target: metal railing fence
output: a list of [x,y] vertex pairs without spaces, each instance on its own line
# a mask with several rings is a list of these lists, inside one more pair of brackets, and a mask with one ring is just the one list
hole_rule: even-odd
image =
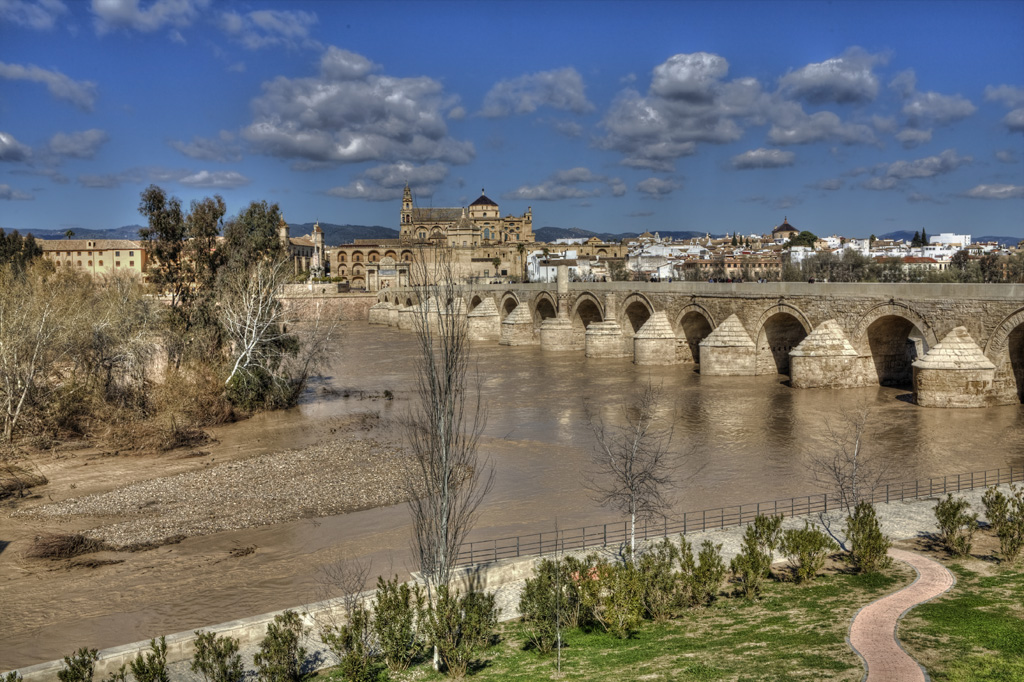
[[[456,565],[469,565],[519,557],[543,555],[562,551],[585,550],[619,545],[629,540],[629,524],[628,520],[598,525],[462,543]],[[636,535],[638,540],[740,526],[753,521],[758,514],[792,516],[805,515],[839,509],[839,503],[835,495],[820,493],[786,499],[686,512],[682,516],[658,521],[637,523]],[[877,487],[869,500],[874,503],[923,498],[982,487],[1024,481],[1024,467],[1001,468],[891,484]]]

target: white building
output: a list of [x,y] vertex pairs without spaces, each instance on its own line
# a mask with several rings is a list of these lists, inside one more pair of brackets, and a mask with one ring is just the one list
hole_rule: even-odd
[[971,244],[971,235],[950,233],[942,233],[938,235],[929,235],[929,244],[935,244],[956,245],[961,249],[968,248]]

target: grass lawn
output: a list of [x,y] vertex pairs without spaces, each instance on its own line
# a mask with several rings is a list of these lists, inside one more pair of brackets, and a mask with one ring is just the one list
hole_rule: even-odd
[[952,590],[930,602],[917,607],[904,618],[899,627],[899,636],[907,651],[926,667],[933,681],[968,682],[981,681],[1018,682],[1024,679],[1024,570],[1020,562],[1013,568],[1001,567],[993,561],[990,553],[995,545],[979,534],[976,539],[973,557],[953,560],[938,556],[956,576],[957,584]]
[[[646,623],[632,639],[622,641],[602,632],[568,632],[562,654],[561,676],[556,676],[555,655],[542,656],[524,650],[515,622],[504,624],[501,642],[484,653],[469,675],[478,680],[532,680],[557,679],[609,681],[636,680],[860,680],[863,676],[862,663],[845,642],[850,620],[861,606],[912,581],[913,572],[899,563],[885,575],[862,576],[834,572],[802,587],[789,583],[770,583],[760,601],[746,601],[739,597],[721,598],[711,607],[689,611],[681,618],[662,624]],[[421,664],[391,679],[424,681],[448,679],[434,672],[428,664]]]

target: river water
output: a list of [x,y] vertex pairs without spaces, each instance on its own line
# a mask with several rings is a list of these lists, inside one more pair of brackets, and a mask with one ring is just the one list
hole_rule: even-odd
[[[784,376],[701,377],[691,365],[652,368],[634,366],[629,359],[587,359],[582,352],[544,353],[537,347],[502,347],[494,343],[473,346],[473,362],[488,415],[479,455],[495,470],[494,488],[483,504],[473,539],[487,539],[617,520],[614,512],[597,506],[584,485],[594,442],[583,411],[587,399],[608,422],[620,421],[622,400],[649,381],[662,387],[665,412],[675,419],[673,458],[681,478],[699,472],[672,491],[678,512],[783,498],[818,491],[809,472],[809,460],[825,446],[825,421],[836,424],[841,412],[868,403],[873,411],[865,448],[889,460],[897,481],[1007,466],[1024,467],[1024,405],[967,410],[924,409],[907,402],[906,390],[884,387],[843,390],[800,390],[787,387]],[[408,510],[401,506],[189,539],[179,544],[129,556],[124,564],[92,570],[50,571],[30,576],[10,575],[0,593],[13,598],[18,589],[44,591],[43,601],[19,605],[21,620],[0,620],[0,669],[55,659],[81,645],[105,647],[315,601],[321,566],[349,557],[372,558],[374,574],[410,571]],[[413,397],[416,344],[412,333],[349,322],[323,385],[343,392],[312,390],[299,407],[226,427],[216,433],[224,449],[260,442],[253,452],[304,446],[324,433],[316,427],[335,416],[373,410],[397,417]],[[394,401],[365,401],[342,397],[344,389],[394,393]],[[260,551],[241,559],[224,560],[225,548],[256,545]]]

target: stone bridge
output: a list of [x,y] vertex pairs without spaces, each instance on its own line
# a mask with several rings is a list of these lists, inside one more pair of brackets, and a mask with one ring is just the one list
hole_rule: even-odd
[[420,300],[416,288],[382,290],[369,314],[370,322],[412,329],[425,312],[466,315],[472,339],[511,345],[539,344],[546,351],[584,351],[588,357],[631,356],[637,364],[660,365],[695,362],[703,375],[787,374],[794,388],[841,388],[874,385],[912,386],[918,403],[925,406],[970,407],[1020,403],[1024,398],[1024,285],[829,283],[568,283],[562,274],[559,284],[515,284],[476,286],[464,289],[462,301],[448,302],[438,310]]

